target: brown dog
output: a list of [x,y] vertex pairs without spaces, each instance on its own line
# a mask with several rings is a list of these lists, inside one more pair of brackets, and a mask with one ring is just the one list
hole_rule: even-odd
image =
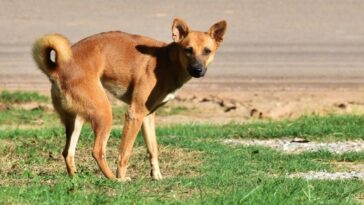
[[[146,37],[119,32],[109,32],[97,34],[86,38],[71,46],[70,42],[64,36],[57,34],[46,35],[35,42],[33,49],[33,56],[38,66],[48,77],[52,84],[51,94],[54,107],[58,113],[65,127],[67,140],[63,153],[69,175],[73,176],[76,171],[74,160],[75,150],[84,120],[90,122],[95,135],[95,141],[92,154],[104,175],[109,179],[130,180],[126,175],[126,168],[137,133],[141,127],[150,158],[151,174],[154,179],[162,179],[159,167],[157,142],[155,133],[154,112],[157,108],[172,98],[172,94],[192,77],[198,78],[204,76],[208,65],[212,60],[217,49],[222,41],[226,28],[226,22],[222,21],[215,24],[206,32],[191,31],[186,23],[180,19],[174,19],[172,27],[172,33],[173,43],[168,44]],[[105,89],[111,93],[117,98],[129,104],[130,106],[125,116],[125,121],[119,153],[116,176],[111,171],[106,161],[106,147],[112,124],[112,110]],[[55,51],[55,61],[51,60],[51,51]]]

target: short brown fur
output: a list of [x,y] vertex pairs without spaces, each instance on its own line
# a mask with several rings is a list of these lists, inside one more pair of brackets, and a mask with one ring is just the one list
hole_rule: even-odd
[[[73,176],[76,171],[74,162],[75,148],[84,121],[90,122],[95,135],[95,141],[92,154],[104,175],[110,179],[129,180],[126,176],[126,168],[136,136],[141,127],[149,155],[152,168],[151,174],[154,179],[162,179],[159,168],[157,140],[155,134],[154,111],[169,100],[171,94],[193,77],[203,77],[208,65],[213,59],[215,53],[222,41],[226,28],[226,22],[222,21],[215,24],[206,32],[191,31],[186,23],[180,19],[174,19],[172,27],[172,37],[174,42],[167,44],[147,37],[119,32],[105,32],[88,37],[71,46],[66,38],[59,34],[46,35],[35,42],[33,49],[33,56],[39,67],[49,78],[52,84],[51,92],[53,104],[61,119],[66,129],[66,145],[63,152],[68,173]],[[111,129],[112,121],[112,110],[105,89],[121,100],[131,105],[125,115],[125,121],[119,153],[116,176],[111,171],[106,161],[106,146]],[[56,54],[55,63],[50,58],[52,49]]]

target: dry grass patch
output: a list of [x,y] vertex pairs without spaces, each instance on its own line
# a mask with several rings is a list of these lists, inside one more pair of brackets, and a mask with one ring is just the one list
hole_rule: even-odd
[[364,192],[360,193],[355,196],[355,198],[358,202],[360,204],[364,204]]
[[[159,148],[159,155],[161,172],[164,178],[168,178],[180,176],[191,177],[199,176],[200,174],[198,170],[199,165],[202,163],[201,158],[202,152],[190,151],[185,149],[161,145]],[[142,178],[150,178],[150,167],[148,155],[145,146],[138,146],[133,149],[126,174],[133,179]],[[97,166],[95,160],[91,157],[92,145],[84,146],[76,150],[76,165],[79,172],[91,172],[96,175],[102,176],[101,172]],[[107,160],[112,170],[116,170],[116,166],[120,141],[119,139],[110,139],[108,143],[107,154]]]
[[364,163],[359,161],[352,162],[340,161],[331,161],[330,163],[333,167],[335,171],[340,172],[346,171],[347,172],[353,172],[351,171],[360,172],[364,172]]
[[11,169],[13,163],[15,163],[14,158],[13,158],[16,147],[16,143],[14,141],[7,139],[0,139],[0,165],[1,163],[0,169],[0,173],[5,173],[7,169],[8,170]]
[[[0,168],[1,175],[0,184],[9,184],[9,180],[12,180],[14,175],[22,175],[26,172],[38,176],[43,176],[66,175],[65,163],[61,154],[64,141],[57,143],[60,146],[56,146],[55,141],[47,140],[39,140],[27,139],[15,141],[0,139],[0,145],[1,149],[0,162],[2,165]],[[160,167],[164,178],[171,178],[180,176],[187,177],[195,177],[200,175],[199,168],[202,161],[202,157],[203,153],[170,146],[160,146]],[[90,174],[96,177],[102,177],[101,172],[91,155],[93,142],[89,140],[85,142],[81,141],[77,148],[75,160],[77,169],[80,174]],[[150,166],[145,146],[136,146],[133,150],[128,169],[127,175],[133,179],[150,178]],[[108,162],[112,169],[116,171],[116,162],[118,154],[118,150],[120,139],[110,139],[108,144],[107,157]],[[12,182],[13,183],[25,183],[21,180]]]

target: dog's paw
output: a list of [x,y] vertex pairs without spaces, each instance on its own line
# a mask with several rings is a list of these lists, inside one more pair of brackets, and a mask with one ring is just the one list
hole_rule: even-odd
[[158,169],[158,171],[152,170],[151,171],[151,175],[153,180],[159,180],[163,179],[162,175]]
[[126,177],[122,178],[117,178],[115,179],[119,182],[127,182],[131,181],[131,178],[129,177]]

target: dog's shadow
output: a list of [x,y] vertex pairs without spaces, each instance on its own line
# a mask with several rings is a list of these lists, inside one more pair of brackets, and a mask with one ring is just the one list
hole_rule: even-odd
[[158,52],[159,51],[160,51],[164,48],[152,46],[142,45],[137,45],[135,48],[141,53],[145,55],[149,55],[155,57],[157,56]]
[[158,47],[156,46],[142,45],[138,45],[134,48],[144,55],[149,55],[156,58],[156,67],[154,71],[157,81],[156,85],[154,86],[148,99],[146,103],[147,106],[150,111],[153,112],[161,106],[166,103],[157,104],[152,103],[158,101],[160,102],[159,95],[161,92],[167,94],[174,92],[175,89],[170,89],[170,86],[164,82],[170,82],[177,78],[178,73],[176,73],[170,68],[176,65],[171,64],[172,62],[170,58],[171,56],[171,52],[175,52],[177,44],[171,43],[170,45]]

